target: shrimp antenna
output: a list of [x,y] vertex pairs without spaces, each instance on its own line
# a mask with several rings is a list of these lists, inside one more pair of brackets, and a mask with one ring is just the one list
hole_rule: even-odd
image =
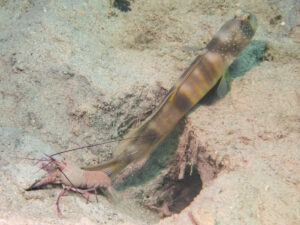
[[51,156],[51,157],[61,154],[69,152],[71,152],[83,149],[84,148],[89,148],[101,145],[106,144],[117,142],[123,141],[131,139],[135,139],[152,136],[154,135],[142,135],[140,136],[130,137],[118,140],[120,139],[115,140],[117,139],[115,138],[109,139],[103,142],[79,147],[66,150],[58,152],[59,153],[55,153],[49,156]]

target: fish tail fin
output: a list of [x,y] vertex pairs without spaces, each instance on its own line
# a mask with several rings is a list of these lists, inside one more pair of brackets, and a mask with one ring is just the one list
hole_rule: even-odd
[[106,162],[99,165],[87,167],[82,167],[83,170],[93,171],[97,171],[101,170],[107,174],[107,175],[111,176],[115,174],[123,169],[122,164],[121,164],[119,159],[113,159],[111,160]]

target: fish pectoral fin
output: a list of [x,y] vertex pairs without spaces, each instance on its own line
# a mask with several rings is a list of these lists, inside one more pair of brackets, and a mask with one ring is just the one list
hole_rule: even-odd
[[229,90],[229,86],[231,79],[229,72],[228,71],[226,72],[225,73],[220,80],[220,81],[217,88],[217,93],[218,97],[222,98],[223,97],[226,95]]

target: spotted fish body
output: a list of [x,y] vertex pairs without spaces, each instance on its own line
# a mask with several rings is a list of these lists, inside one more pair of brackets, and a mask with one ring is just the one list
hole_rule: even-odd
[[225,23],[205,48],[203,55],[198,56],[168,93],[164,100],[155,112],[139,128],[128,134],[128,137],[138,137],[140,138],[126,139],[117,147],[117,151],[121,153],[110,161],[103,164],[85,169],[90,170],[103,170],[110,175],[115,175],[130,164],[138,162],[147,159],[150,155],[172,130],[183,116],[200,100],[212,89],[223,76],[237,55],[241,52],[251,39],[255,33],[257,24],[255,16],[250,13],[242,11],[238,11],[234,18]]

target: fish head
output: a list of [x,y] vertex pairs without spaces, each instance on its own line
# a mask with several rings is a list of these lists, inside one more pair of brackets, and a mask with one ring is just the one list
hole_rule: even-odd
[[228,57],[236,57],[246,46],[255,34],[257,27],[257,20],[255,15],[251,13],[242,10],[238,10],[235,14],[234,18],[226,22],[220,29],[209,43],[207,46],[207,49],[212,52],[216,52]]

